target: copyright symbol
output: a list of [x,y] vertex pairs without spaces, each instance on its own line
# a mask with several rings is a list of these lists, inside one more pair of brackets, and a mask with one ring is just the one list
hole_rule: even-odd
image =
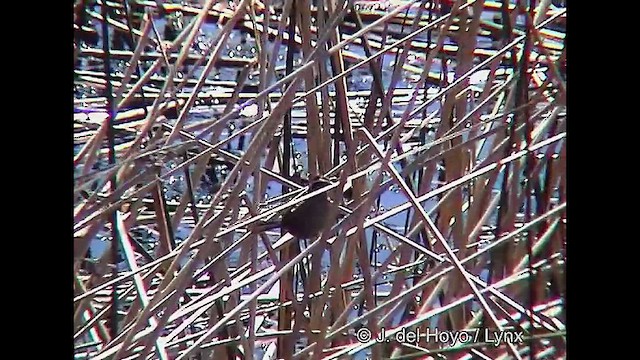
[[359,342],[364,343],[365,343],[371,340],[372,336],[372,334],[370,330],[364,327],[362,327],[356,331],[356,338]]

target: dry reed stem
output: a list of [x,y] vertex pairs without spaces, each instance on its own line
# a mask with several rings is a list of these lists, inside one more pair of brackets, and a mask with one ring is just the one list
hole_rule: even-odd
[[[115,93],[113,102],[116,104],[119,104],[123,94],[126,89],[126,85],[128,85],[135,70],[138,66],[140,57],[146,45],[149,40],[149,34],[151,27],[151,21],[150,23],[147,13],[143,18],[143,24],[142,33],[136,44],[134,51],[128,66],[124,73],[123,78],[121,82],[121,86],[115,89]],[[165,60],[167,64],[168,64],[168,60]]]
[[[312,93],[308,91],[315,85],[314,73],[310,71],[306,73],[305,80],[305,88],[310,95],[305,98],[306,112],[308,115],[307,125],[308,131],[307,144],[309,155],[308,173],[311,178],[324,173],[328,168],[328,159],[324,156],[326,152],[322,151],[323,146],[319,115],[317,111],[319,107],[317,101],[316,92]],[[311,23],[310,4],[308,0],[303,0],[299,4],[301,21],[300,22],[300,28],[302,36],[302,52],[303,56],[308,58],[312,51]],[[329,123],[327,120],[325,127],[327,129]],[[323,104],[326,99],[322,99]]]
[[[114,29],[125,32],[130,32],[138,37],[142,37],[142,31],[135,29],[131,29],[126,25],[117,20],[113,19],[112,17],[108,17],[107,23],[113,26]],[[87,14],[100,22],[104,22],[102,15],[98,13],[91,11],[87,11]],[[159,40],[149,39],[154,42],[156,46],[160,45]],[[102,6],[102,1],[98,0],[99,1],[95,1]]]
[[[121,214],[116,214],[117,221],[116,226],[118,227],[119,237],[121,241],[121,246],[124,251],[125,259],[129,267],[133,270],[137,269],[137,265],[134,252],[128,235],[126,226],[122,220]],[[149,301],[147,294],[147,288],[143,283],[142,279],[139,274],[134,276],[134,285],[142,308],[148,305]],[[154,341],[156,353],[160,359],[168,359],[168,356],[162,343],[156,338]],[[157,320],[154,316],[149,322],[151,326],[157,326]]]
[[[98,312],[90,302],[84,302],[79,304],[74,313],[74,327],[79,328],[74,334],[74,340],[86,332],[93,328],[95,324],[101,317],[105,315],[108,310],[109,306],[105,306],[105,308]],[[107,341],[110,339],[108,332],[103,324],[97,323],[97,328],[99,336]],[[85,292],[86,288],[77,275],[74,278],[74,284],[76,288],[76,292]],[[87,309],[94,314],[92,318],[87,320],[87,322],[83,326],[79,327],[82,317]]]
[[[188,203],[187,193],[185,191],[180,199],[180,203],[172,218],[172,226],[177,227],[181,220]],[[202,156],[196,165],[193,175],[195,179],[200,179],[204,172],[208,161],[207,156]],[[223,146],[223,144],[227,144],[234,139],[243,135],[257,125],[259,125],[255,122],[246,127],[235,134],[229,137],[223,142],[217,145],[219,146]],[[240,82],[244,81],[246,74],[250,67],[246,67],[240,74]],[[215,130],[212,135],[212,142],[215,135],[218,136],[222,130],[222,126],[219,129]],[[241,87],[241,83],[234,92],[232,99],[239,94]],[[225,112],[230,110],[231,101],[225,109]],[[183,136],[183,130],[178,132]],[[175,128],[171,128],[171,132],[173,133]],[[203,155],[201,152],[198,156]],[[196,185],[194,182],[192,186]]]
[[[212,69],[215,62],[234,25],[244,13],[248,0],[242,0],[232,19],[225,25],[214,42],[215,46],[213,52],[210,56],[201,74],[191,95],[187,101],[187,103],[178,116],[178,118],[173,130],[166,140],[165,145],[170,144],[176,138],[177,134],[182,128],[186,119],[187,113],[194,103],[196,95],[201,87],[204,85],[205,79]],[[189,48],[190,47],[184,46],[176,63],[176,68],[180,65]],[[187,40],[187,44],[191,44],[194,39],[196,32],[192,30],[192,33]],[[206,11],[206,9],[198,19],[198,21],[203,21]],[[208,1],[207,9],[211,6],[212,1]],[[200,23],[197,23],[194,29],[199,29]]]
[[[429,217],[424,210],[400,175],[395,167],[389,165],[388,161],[389,151],[382,162],[393,176],[407,196],[416,210],[421,215],[422,219],[429,227],[446,251],[449,258],[460,272],[481,304],[484,309],[489,315],[492,321],[499,331],[503,331],[503,329],[494,313],[491,310],[484,297],[481,296],[480,292],[462,266],[459,260],[453,252],[445,239],[440,232],[437,227]],[[520,360],[520,356],[514,345],[509,343],[508,345],[513,356]],[[363,129],[366,138],[371,142],[373,141],[372,135]],[[373,148],[377,150],[379,158],[384,156],[380,149],[374,146]]]
[[[138,80],[120,102],[117,103],[116,108],[118,110],[126,106],[132,99],[136,92],[138,92],[143,85],[150,80],[151,76],[160,68],[161,63],[161,59],[157,58],[152,65]],[[196,22],[194,21],[184,27],[182,31],[166,50],[170,51],[179,46],[184,42],[186,37],[190,34],[194,27]],[[182,46],[184,48],[191,46],[191,42]],[[177,60],[175,64],[179,64]],[[178,55],[178,61],[180,56]]]

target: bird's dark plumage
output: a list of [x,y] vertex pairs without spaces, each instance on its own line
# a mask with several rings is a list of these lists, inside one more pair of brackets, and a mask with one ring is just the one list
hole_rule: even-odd
[[[318,236],[330,223],[330,212],[332,201],[328,198],[326,193],[321,193],[304,201],[291,209],[282,216],[282,227],[294,236],[300,239],[306,239]],[[313,192],[331,184],[324,180],[317,180],[310,185],[309,192]]]

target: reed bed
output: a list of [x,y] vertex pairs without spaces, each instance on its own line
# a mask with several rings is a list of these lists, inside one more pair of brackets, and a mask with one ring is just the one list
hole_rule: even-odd
[[[566,62],[565,37],[566,9],[560,1],[452,1],[252,0],[179,2],[77,0],[74,7],[75,108],[74,121],[74,342],[76,359],[413,359],[557,359],[566,357],[565,301],[566,187]],[[332,181],[322,189],[334,202],[329,216],[337,220],[316,239],[302,240],[277,229],[257,232],[258,224],[275,218],[314,195],[304,191],[307,180],[319,176]]]

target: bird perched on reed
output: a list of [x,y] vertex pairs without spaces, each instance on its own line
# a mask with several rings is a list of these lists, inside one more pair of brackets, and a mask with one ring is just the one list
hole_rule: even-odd
[[[300,239],[309,239],[317,236],[326,228],[330,225],[330,212],[333,201],[328,197],[326,193],[321,193],[312,197],[289,209],[282,217],[282,227],[294,236]],[[313,192],[318,190],[331,184],[331,183],[325,180],[320,179],[313,182],[309,188],[309,192]]]
[[[287,210],[283,215],[281,221],[272,221],[260,224],[256,227],[254,231],[264,231],[274,228],[281,227],[295,237],[299,239],[310,239],[320,235],[322,231],[331,225],[331,220],[330,212],[333,202],[324,191],[302,202]],[[331,184],[328,180],[318,179],[311,183],[307,191],[309,194]]]

